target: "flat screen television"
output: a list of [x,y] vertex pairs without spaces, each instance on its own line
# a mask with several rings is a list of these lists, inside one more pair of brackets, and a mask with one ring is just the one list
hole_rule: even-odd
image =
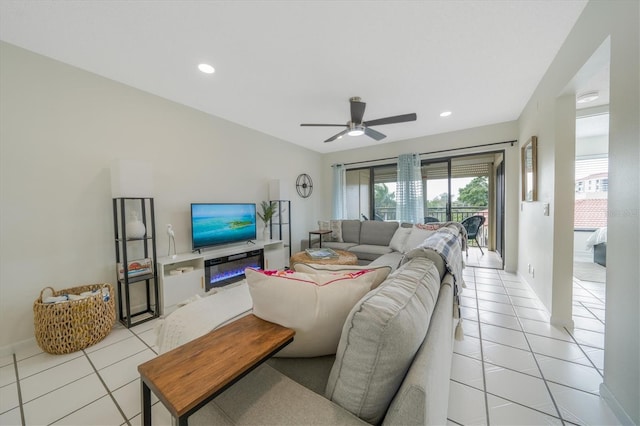
[[256,240],[256,205],[252,203],[191,203],[191,212],[192,245],[194,250],[219,245],[252,240]]

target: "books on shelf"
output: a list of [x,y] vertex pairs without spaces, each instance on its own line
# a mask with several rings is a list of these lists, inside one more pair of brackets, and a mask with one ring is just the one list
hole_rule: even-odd
[[[149,258],[143,258],[145,259],[134,260],[127,262],[127,270],[129,278],[146,274],[151,274],[153,271],[153,261]],[[124,269],[122,263],[118,263],[117,266],[119,279],[124,279]]]
[[340,255],[333,250],[329,248],[313,248],[311,249],[305,249],[306,253],[313,259],[323,259],[338,258]]

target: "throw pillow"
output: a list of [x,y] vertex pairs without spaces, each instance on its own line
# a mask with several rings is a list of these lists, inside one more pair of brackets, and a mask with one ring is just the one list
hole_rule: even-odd
[[404,247],[403,254],[413,249],[419,245],[424,242],[425,239],[437,231],[433,230],[429,230],[421,229],[420,227],[414,226],[411,230]]
[[438,272],[431,261],[425,258],[414,258],[403,268],[398,270],[388,282],[365,295],[353,308],[346,319],[336,354],[336,358],[327,382],[325,397],[371,424],[380,424],[426,335],[440,287]]
[[399,227],[394,234],[389,244],[389,246],[392,250],[400,252],[404,252],[405,245],[410,233],[412,228],[407,228]]
[[371,289],[378,287],[387,277],[391,271],[391,266],[383,266],[373,267],[353,265],[326,265],[318,264],[296,263],[293,268],[296,272],[311,273],[322,273],[326,272],[339,273],[341,272],[346,273],[350,273],[355,271],[368,270],[375,270],[376,276]]
[[[331,230],[330,223],[330,221],[326,220],[327,221],[319,220],[318,223],[318,229],[322,231],[327,231]],[[333,232],[332,234],[322,235],[322,240],[323,242],[327,242],[334,241],[333,236]]]
[[446,226],[447,226],[446,223],[438,223],[436,224],[432,223],[428,223],[426,224],[415,224],[414,226],[421,229],[426,230],[430,230],[434,231]]
[[342,235],[342,221],[340,220],[330,220],[330,229],[332,232],[332,241],[339,242],[344,242]]
[[351,309],[371,288],[376,278],[376,272],[371,270],[331,273],[332,272],[310,274],[290,271],[264,271],[247,268],[245,272],[250,293],[253,300],[253,314],[263,319],[296,330],[294,341],[278,352],[277,357],[312,357],[335,354],[344,322]]

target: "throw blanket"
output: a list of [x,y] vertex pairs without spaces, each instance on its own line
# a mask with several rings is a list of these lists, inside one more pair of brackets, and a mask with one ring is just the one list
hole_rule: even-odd
[[453,232],[455,227],[460,238],[462,252],[467,250],[467,233],[466,229],[461,223],[457,222],[449,222],[435,222],[424,224],[415,224],[414,226],[421,229],[427,230],[431,230],[436,231],[444,228],[448,228]]
[[198,298],[173,312],[164,319],[159,321],[155,328],[156,334],[156,344],[161,354],[203,335],[227,323],[251,312],[252,306],[252,300],[245,280],[240,285],[217,291],[215,295]]
[[439,227],[433,234],[426,238],[424,242],[414,249],[408,252],[405,257],[408,259],[421,256],[425,249],[430,249],[438,253],[443,259],[448,272],[453,276],[454,282],[454,315],[459,321],[456,331],[456,339],[463,340],[462,323],[462,319],[460,313],[459,301],[462,290],[465,286],[462,272],[463,266],[463,260],[462,253],[463,249],[466,245],[466,229],[457,223],[451,222],[449,226],[443,227]]

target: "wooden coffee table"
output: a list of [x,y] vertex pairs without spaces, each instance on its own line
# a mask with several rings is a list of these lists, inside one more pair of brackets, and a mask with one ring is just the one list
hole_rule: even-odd
[[245,375],[292,341],[295,334],[294,330],[266,321],[250,314],[187,343],[138,366],[141,380],[142,402],[142,423],[146,426],[151,426],[151,390],[158,397],[180,426],[187,425],[188,417]]
[[340,256],[336,258],[320,259],[315,259],[310,256],[304,251],[298,252],[291,256],[289,264],[292,268],[295,263],[309,263],[313,264],[336,265],[358,265],[358,260],[356,255],[347,251],[335,249],[332,249]]

